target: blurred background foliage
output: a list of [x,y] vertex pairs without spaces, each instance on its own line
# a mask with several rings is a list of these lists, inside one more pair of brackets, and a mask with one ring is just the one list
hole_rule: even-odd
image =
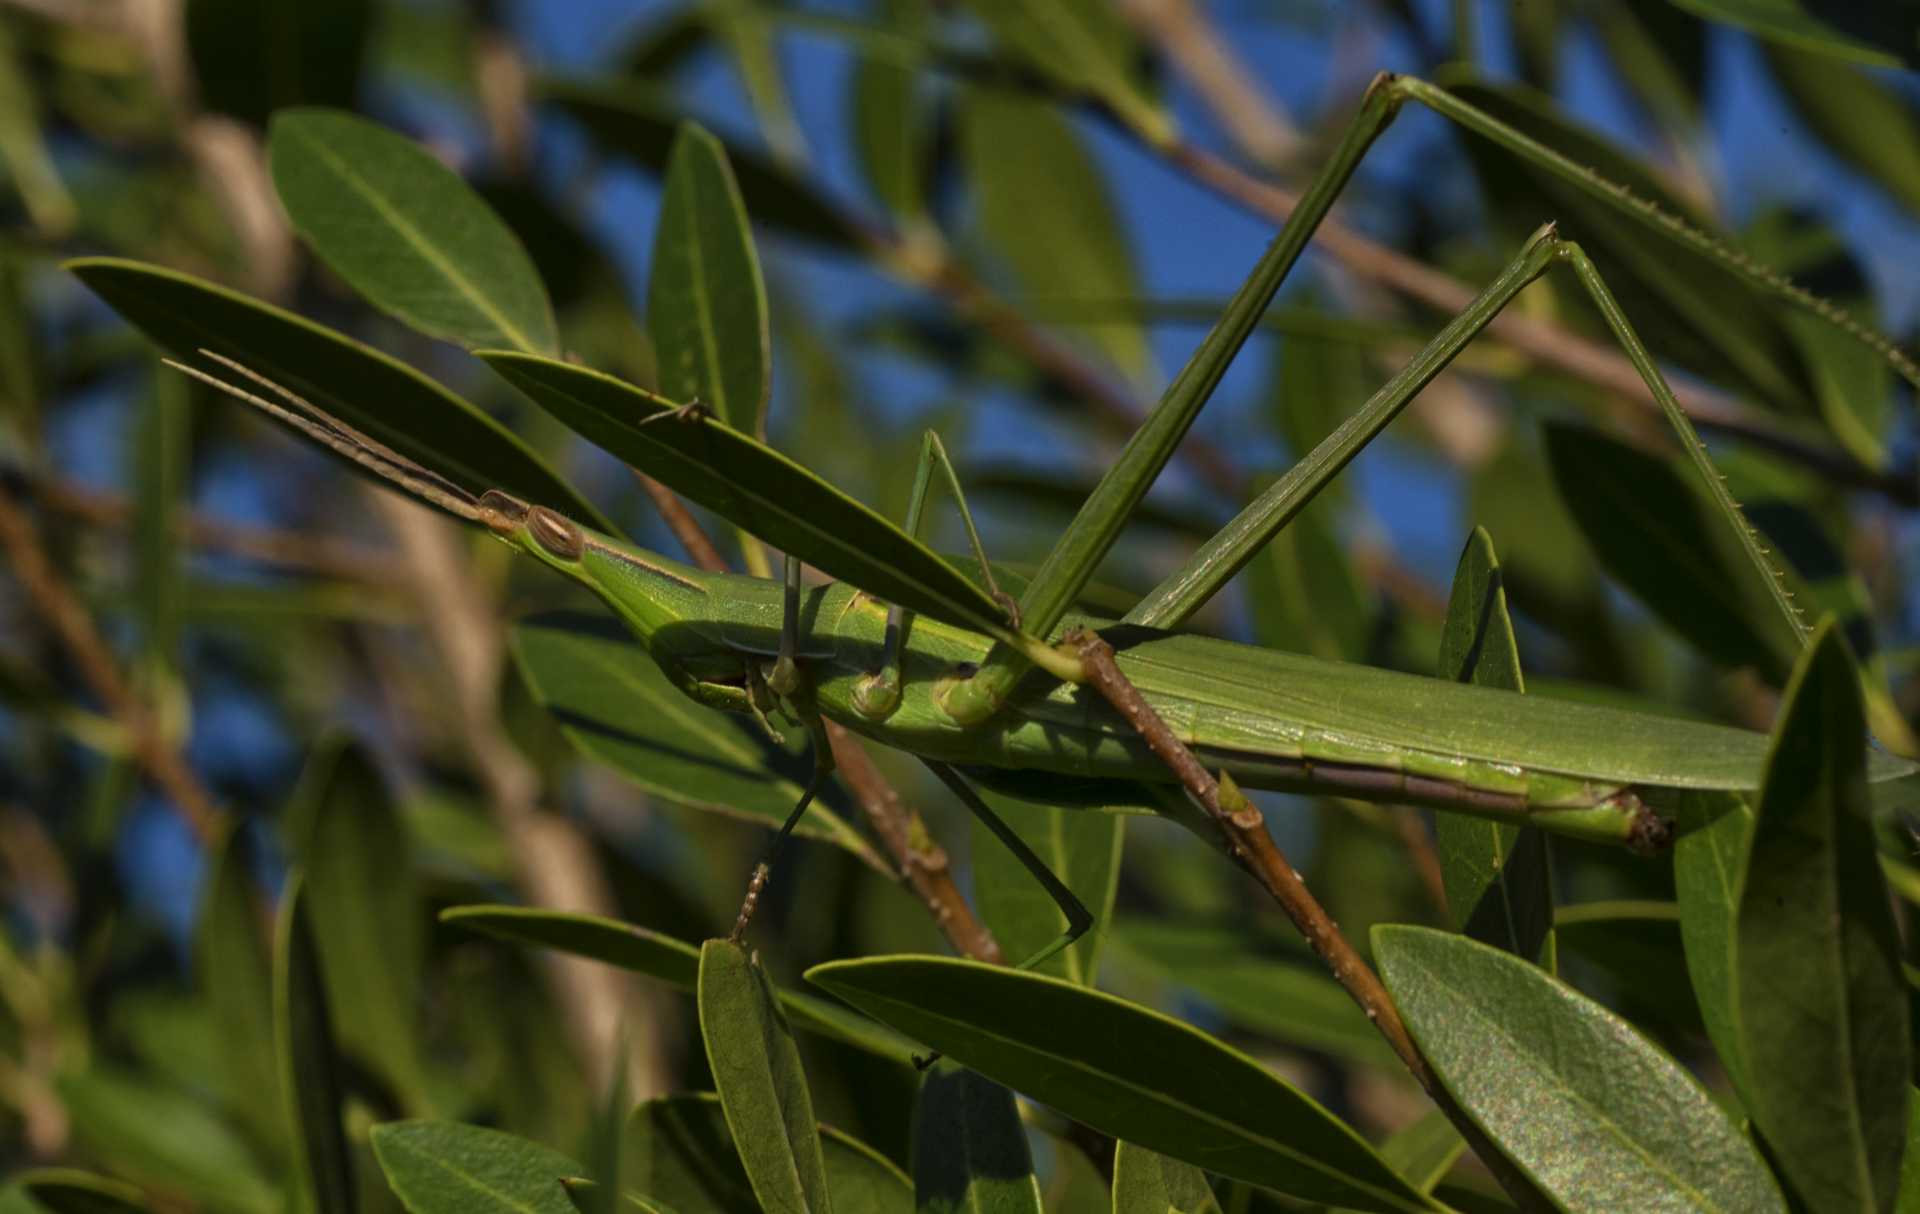
[[[695,942],[726,925],[765,833],[709,799],[663,795],[638,758],[558,727],[508,654],[508,622],[551,609],[598,609],[552,577],[424,518],[180,378],[58,263],[81,253],[135,256],[227,283],[359,336],[486,405],[644,544],[679,551],[634,478],[513,395],[465,354],[380,316],[302,252],[267,181],[264,123],[287,105],[348,107],[419,140],[474,185],[520,236],[556,304],[560,347],[589,365],[651,384],[649,266],[672,132],[691,115],[722,136],[755,226],[772,305],[772,440],[886,514],[902,514],[921,429],[937,427],[957,456],[996,561],[1033,562],[1257,257],[1275,222],[1262,181],[1301,186],[1379,69],[1425,74],[1910,341],[1920,307],[1920,156],[1909,28],[1863,18],[1837,29],[1791,5],[1613,0],[1504,3],[1122,0],[1090,68],[1024,31],[1015,7],[915,1],[0,0],[0,475],[12,517],[0,601],[0,1162],[88,1164],[220,1212],[279,1209],[289,1144],[275,1084],[263,923],[292,861],[302,863],[360,1145],[371,1121],[427,1114],[495,1125],[582,1155],[616,1070],[635,1098],[710,1087],[684,995],[436,923],[441,906],[507,900],[601,911]],[[1545,218],[1588,246],[1643,332],[1690,386],[1736,494],[1888,689],[1873,724],[1898,749],[1914,709],[1914,432],[1904,388],[1829,330],[1753,301],[1487,145],[1419,112],[1389,132],[1335,212],[1343,232],[1317,245],[1100,576],[1117,598],[1147,588],[1363,399],[1445,319],[1420,273],[1479,286]],[[1430,674],[1456,556],[1475,522],[1495,539],[1530,690],[1766,728],[1785,666],[1704,599],[1714,574],[1650,558],[1678,524],[1635,522],[1673,452],[1649,409],[1534,344],[1484,338],[1246,573],[1204,627],[1277,647]],[[1098,943],[1103,985],[1174,1010],[1256,1051],[1362,1127],[1397,1128],[1419,1101],[1250,884],[1160,820],[1130,820],[1122,862],[1110,820],[1067,821],[1078,884],[1119,891]],[[1628,909],[1672,897],[1666,870],[1587,850],[1557,855],[1562,900],[1623,907],[1565,926],[1564,972],[1698,1057],[1700,1018],[1680,987],[1635,981],[1681,968],[1671,919]],[[1423,821],[1353,803],[1267,798],[1274,831],[1352,938],[1376,921],[1444,922]],[[812,839],[793,849],[755,928],[778,975],[829,957],[944,947],[923,909],[852,848]],[[808,1067],[821,1115],[904,1163],[913,1075],[855,1050],[809,1038]],[[880,755],[992,923],[1023,880],[923,775]],[[1518,304],[1558,344],[1601,331],[1569,284],[1548,283]],[[1059,1195],[1088,1184],[1088,1160],[1040,1114],[1043,1174]],[[396,1208],[371,1166],[362,1209]],[[936,511],[940,545],[959,548],[958,525]]]

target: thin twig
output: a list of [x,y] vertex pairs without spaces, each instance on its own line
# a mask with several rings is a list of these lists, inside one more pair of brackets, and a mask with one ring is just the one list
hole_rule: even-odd
[[0,545],[13,572],[40,613],[61,640],[92,691],[125,731],[136,757],[153,781],[166,793],[203,847],[213,844],[224,829],[225,814],[177,749],[166,741],[155,718],[131,688],[89,613],[52,565],[24,508],[6,490],[0,490]]
[[[932,837],[919,813],[906,805],[855,736],[835,722],[824,722],[840,778],[855,798],[902,876],[931,913],[936,925],[957,952],[972,959],[997,964],[1004,959],[998,943],[976,915],[955,882],[947,854]],[[729,573],[730,567],[696,519],[672,491],[635,469],[634,474],[661,510],[664,519],[698,566],[708,572]]]
[[[1684,381],[1673,384],[1674,394],[1690,417],[1702,426],[1766,449],[1851,487],[1875,491],[1904,506],[1920,505],[1920,487],[1903,476],[1866,467],[1838,448],[1811,442],[1790,432],[1723,392]],[[1491,321],[1487,330],[1515,349],[1561,371],[1656,410],[1659,406],[1639,373],[1621,352],[1602,342],[1582,337],[1551,323],[1507,309]],[[1446,314],[1463,311],[1478,293],[1461,280],[1363,236],[1330,217],[1315,231],[1314,242],[1356,275],[1392,289]],[[1247,173],[1223,158],[1181,142],[1163,151],[1168,161],[1201,183],[1260,218],[1283,224],[1300,200],[1297,193]]]
[[1225,776],[1217,782],[1119,669],[1111,645],[1095,632],[1079,628],[1064,638],[1084,663],[1088,681],[1122,716],[1220,827],[1230,856],[1262,885],[1425,1090],[1518,1204],[1527,1209],[1538,1208],[1533,1188],[1451,1097],[1416,1046],[1384,985],[1350,943],[1273,840],[1262,815]]
[[[194,547],[326,577],[378,586],[395,586],[402,578],[401,562],[395,554],[322,535],[248,525],[189,512],[177,520],[179,534]],[[120,528],[129,524],[135,508],[123,495],[99,492],[68,483],[48,480],[30,484],[30,490],[42,508],[92,526]]]

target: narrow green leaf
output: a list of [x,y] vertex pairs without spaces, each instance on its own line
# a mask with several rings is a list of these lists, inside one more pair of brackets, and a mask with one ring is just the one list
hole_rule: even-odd
[[1392,1051],[1351,998],[1304,950],[1283,943],[1252,940],[1241,926],[1214,927],[1126,917],[1112,926],[1111,939],[1123,954],[1214,1005],[1232,1023],[1256,1030],[1284,1043],[1319,1050],[1360,1065],[1394,1068],[1397,1063]]
[[1799,0],[1670,0],[1674,4],[1708,19],[1738,26],[1764,38],[1841,59],[1884,66],[1913,65],[1920,57],[1920,25],[1909,6],[1896,3],[1828,4]]
[[306,888],[333,1020],[343,1050],[377,1069],[394,1088],[408,1111],[426,1111],[429,1100],[417,1036],[419,985],[424,955],[421,902],[413,866],[411,835],[399,816],[384,781],[365,749],[336,734],[317,744],[285,813],[285,835],[306,876]]
[[[856,61],[849,93],[848,125],[859,164],[871,192],[897,221],[914,222],[924,218],[928,180],[932,165],[932,121],[920,89],[924,74],[912,63],[878,55],[866,55]],[[930,8],[925,0],[890,0],[880,12],[905,39],[917,39],[927,23]]]
[[[448,908],[440,913],[440,920],[504,939],[560,950],[647,975],[689,992],[696,988],[700,951],[690,944],[632,924],[603,917],[510,906],[472,905]],[[893,1061],[911,1064],[919,1050],[914,1042],[844,1007],[806,993],[775,988],[782,1010],[800,1027],[830,1036]]]
[[[1538,958],[1552,928],[1553,898],[1547,835],[1536,828],[1509,826],[1457,814],[1436,815],[1436,842],[1451,924],[1469,937],[1504,948],[1529,961]],[[1516,691],[1524,690],[1518,650],[1507,608],[1504,583],[1491,538],[1483,527],[1473,529],[1457,565],[1443,631],[1438,672],[1440,678]]]
[[[650,1200],[679,1214],[761,1214],[733,1144],[718,1096],[701,1093],[676,1095],[648,1101],[635,1108],[627,1125],[621,1169],[630,1193],[646,1193]],[[913,1209],[913,1184],[905,1173],[870,1147],[831,1127],[819,1126],[820,1142],[835,1214],[906,1214]]]
[[574,1208],[560,1180],[581,1175],[581,1165],[552,1149],[500,1131],[450,1122],[402,1121],[373,1126],[371,1145],[393,1192],[411,1214],[574,1214]]
[[1411,1033],[1451,1095],[1535,1184],[1567,1211],[1692,1210],[1750,1214],[1787,1208],[1756,1148],[1686,1071],[1625,1021],[1521,958],[1461,936],[1407,925],[1379,925],[1372,930],[1373,955]]
[[[1102,172],[1058,108],[1027,93],[976,85],[962,91],[959,118],[961,143],[982,234],[1008,266],[1025,295],[1045,299],[1069,292],[1100,298],[1133,299],[1143,294],[1132,247]],[[1084,336],[1118,368],[1136,381],[1148,376],[1151,355],[1141,326],[1124,320],[1091,328]]]
[[672,417],[673,403],[607,375],[558,361],[489,350],[479,355],[504,377],[577,433],[768,543],[882,599],[956,625],[1005,636],[1005,611],[988,595],[937,554],[864,505],[843,494],[794,461],[746,435],[704,416]]
[[1016,0],[971,0],[970,6],[1001,43],[1033,68],[1068,91],[1090,93],[1108,106],[1141,137],[1154,144],[1170,141],[1176,133],[1171,118],[1140,91],[1129,74],[1137,46],[1121,12],[1100,0],[1059,0],[1055,3],[1031,4]]
[[[550,103],[580,123],[604,151],[629,158],[658,175],[665,172],[684,107],[644,82],[537,77],[531,88],[536,99]],[[842,251],[864,252],[871,242],[863,224],[835,200],[823,194],[811,180],[786,169],[739,143],[729,143],[725,149],[747,210],[759,224]]]
[[274,1019],[273,973],[270,947],[261,930],[260,893],[249,872],[245,835],[235,828],[212,849],[198,920],[196,955],[197,982],[220,1044],[219,1059],[227,1107],[276,1150],[286,1146],[285,1105],[282,1101]]
[[1756,815],[1748,794],[1714,791],[1689,791],[1661,803],[1680,825],[1674,851],[1674,877],[1687,970],[1704,1026],[1737,1092],[1746,1093],[1751,1086],[1737,1021],[1737,912],[1741,903]]
[[78,217],[75,201],[61,177],[48,142],[49,129],[36,90],[36,77],[30,70],[11,27],[0,28],[0,186],[10,186],[19,196],[40,238],[55,239],[68,235]]
[[1663,901],[1609,900],[1560,907],[1556,910],[1553,941],[1561,972],[1570,964],[1581,963],[1594,967],[1610,984],[1611,1004],[1648,1032],[1663,1027],[1679,1033],[1698,1034],[1706,1027],[1692,984],[1668,981],[1646,982],[1646,974],[1677,974],[1687,969],[1680,909],[1676,903]]
[[[520,622],[511,633],[512,650],[534,698],[551,712],[567,738],[586,755],[608,766],[649,793],[692,808],[745,818],[773,828],[783,821],[803,791],[812,766],[800,746],[778,747],[740,716],[697,705],[669,681],[627,628],[607,617],[555,613]],[[841,803],[837,793],[809,809],[796,833],[833,842],[882,872],[889,868],[867,840],[834,808]]]
[[968,961],[906,956],[834,962],[812,968],[807,977],[846,1001],[981,1073],[1100,1131],[1155,1151],[1300,1198],[1380,1211],[1418,1211],[1438,1208],[1406,1184],[1350,1127],[1247,1056],[1180,1022],[1134,1004],[1056,979]]
[[670,399],[705,402],[720,420],[745,434],[763,439],[772,372],[767,296],[744,205],[721,142],[695,123],[681,126],[669,160],[649,282],[647,320],[657,359],[660,391]]
[[133,523],[135,547],[134,589],[142,631],[142,673],[150,678],[176,679],[181,608],[180,597],[182,571],[179,556],[177,517],[183,507],[191,452],[193,386],[179,375],[164,370],[143,405],[138,425],[129,432],[130,481],[135,487],[136,508]]
[[62,1077],[55,1086],[73,1125],[77,1141],[98,1158],[111,1159],[117,1171],[154,1189],[191,1193],[217,1214],[284,1214],[283,1194],[264,1172],[230,1124],[176,1087],[157,1084],[96,1061],[87,1071]]
[[[1300,511],[1246,569],[1255,640],[1261,645],[1338,661],[1363,662],[1375,635],[1376,610],[1342,546],[1328,524],[1329,511],[1325,505]],[[1202,539],[1210,537],[1217,528],[1210,527]]]
[[198,103],[206,108],[264,128],[274,111],[299,104],[354,108],[375,15],[373,0],[338,0],[320,7],[300,0],[187,0],[183,19]]
[[12,1179],[36,1201],[54,1214],[144,1214],[151,1209],[139,1188],[106,1177],[75,1169],[57,1168],[41,1168],[19,1174]]
[[832,1207],[810,1094],[790,1027],[780,1010],[764,973],[738,944],[711,939],[702,946],[698,988],[700,1023],[708,1061],[739,1157],[761,1206],[772,1214],[826,1213]]
[[1381,1155],[1404,1177],[1423,1191],[1432,1192],[1464,1152],[1466,1144],[1443,1111],[1434,1109],[1425,1116],[1390,1135],[1380,1146]]
[[343,1073],[335,1043],[318,944],[303,875],[297,869],[288,881],[278,916],[274,990],[281,1084],[292,1129],[295,1165],[291,1171],[300,1209],[309,1214],[354,1214],[358,1207],[351,1153],[343,1122],[345,1096],[340,1082]]
[[942,1060],[924,1075],[915,1111],[913,1147],[915,1205],[920,1214],[1041,1214],[1041,1195],[1029,1147],[1012,1092],[963,1066]]
[[[1067,808],[983,793],[990,805],[1093,914],[1095,923],[1075,944],[1049,958],[1037,971],[1092,986],[1117,892],[1126,818],[1122,815]],[[1010,962],[1030,957],[1061,936],[1067,925],[1064,914],[1013,854],[977,819],[972,828],[971,862],[976,907]]]
[[1738,1025],[1749,1072],[1746,1103],[1793,1188],[1816,1210],[1889,1210],[1899,1183],[1901,1153],[1907,1134],[1910,1079],[1909,994],[1901,973],[1899,936],[1876,856],[1866,785],[1866,727],[1858,676],[1841,633],[1830,617],[1822,623],[1788,687],[1764,780],[1737,918]]
[[1116,1144],[1113,1163],[1112,1214],[1219,1214],[1220,1208],[1203,1172],[1192,1164],[1164,1157],[1144,1148],[1123,1141]]
[[1768,42],[1761,45],[1774,76],[1824,146],[1881,185],[1910,213],[1920,213],[1920,128],[1906,99],[1863,70],[1821,54],[1800,50],[1784,43]]
[[1893,1208],[1902,1212],[1920,1209],[1920,1091],[1909,1088],[1909,1116],[1899,1189]]
[[1767,678],[1782,678],[1800,649],[1799,640],[1776,609],[1761,574],[1734,546],[1725,523],[1672,465],[1612,437],[1584,428],[1549,423],[1545,432],[1548,459],[1563,499],[1596,555],[1611,574],[1662,619],[1717,664],[1758,667]]
[[273,116],[268,143],[270,168],[278,195],[295,228],[321,258],[372,303],[419,331],[470,347],[505,346],[528,352],[551,353],[558,349],[557,329],[544,287],[521,241],[460,177],[415,142],[345,111],[306,108],[279,111]]
[[558,476],[532,449],[483,411],[401,362],[326,327],[215,284],[165,268],[114,258],[85,258],[64,265],[126,319],[174,357],[193,363],[198,348],[210,348],[298,393],[332,415],[477,494],[499,488],[612,534],[618,530],[583,496]]

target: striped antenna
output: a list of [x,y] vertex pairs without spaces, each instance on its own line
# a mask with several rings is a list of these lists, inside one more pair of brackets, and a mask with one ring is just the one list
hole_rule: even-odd
[[275,395],[286,404],[271,400],[216,377],[194,366],[169,358],[162,360],[169,366],[224,393],[253,406],[425,502],[469,521],[487,523],[478,499],[466,489],[329,414],[295,392],[236,361],[209,349],[200,348],[197,353]]

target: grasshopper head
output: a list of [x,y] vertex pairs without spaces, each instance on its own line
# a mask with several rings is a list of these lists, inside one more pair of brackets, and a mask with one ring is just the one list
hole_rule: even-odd
[[505,542],[531,555],[552,567],[577,576],[586,545],[585,535],[578,525],[548,507],[533,505],[500,490],[488,490],[477,501],[477,520]]

